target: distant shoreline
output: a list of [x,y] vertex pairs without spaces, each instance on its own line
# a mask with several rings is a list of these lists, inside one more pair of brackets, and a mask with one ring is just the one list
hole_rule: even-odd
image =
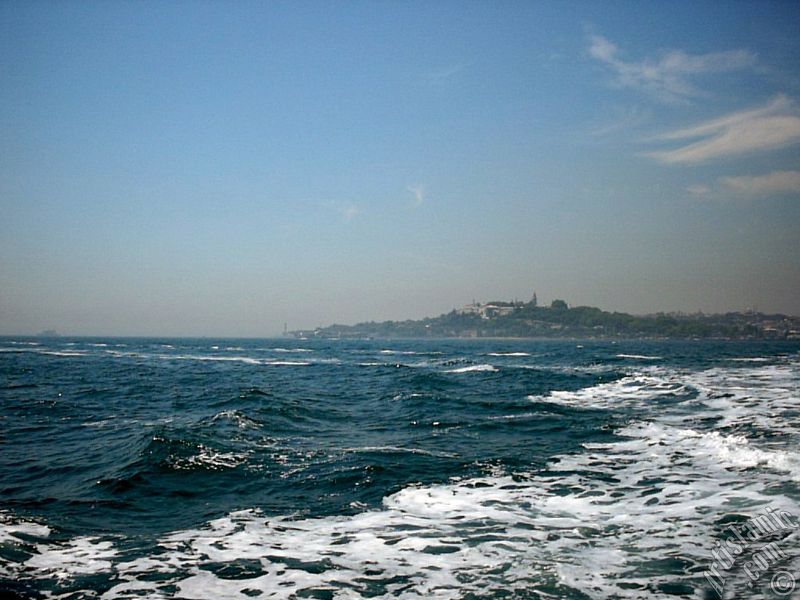
[[333,325],[312,329],[287,332],[287,336],[302,339],[322,338],[331,339],[486,339],[651,340],[682,340],[697,339],[714,340],[800,340],[800,318],[779,314],[770,315],[751,311],[708,315],[704,314],[662,313],[640,316],[617,312],[610,312],[589,306],[570,307],[564,300],[554,300],[549,307],[538,306],[535,296],[529,303],[501,301],[470,304],[437,317],[414,320],[374,322],[364,322],[353,325]]

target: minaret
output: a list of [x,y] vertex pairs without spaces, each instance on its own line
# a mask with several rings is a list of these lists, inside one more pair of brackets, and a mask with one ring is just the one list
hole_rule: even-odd
[[533,298],[532,296],[531,304],[533,307],[537,307],[538,304],[536,292],[534,290]]

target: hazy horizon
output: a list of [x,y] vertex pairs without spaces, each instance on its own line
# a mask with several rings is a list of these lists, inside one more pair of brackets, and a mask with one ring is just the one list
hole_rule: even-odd
[[569,3],[410,2],[406,3],[51,3],[0,3],[0,128],[0,335],[27,335],[51,328],[65,335],[134,336],[269,337],[288,329],[436,316],[471,302],[538,298],[632,313],[756,311],[800,315],[800,44],[800,4],[787,2]]

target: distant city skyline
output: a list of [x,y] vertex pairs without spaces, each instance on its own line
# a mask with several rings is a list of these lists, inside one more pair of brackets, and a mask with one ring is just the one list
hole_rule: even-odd
[[800,316],[800,4],[789,2],[540,2],[156,3],[108,2],[54,3],[0,3],[0,334],[31,334],[50,328],[69,335],[266,336],[331,324],[433,317],[473,301],[553,299],[636,314],[677,311],[714,313],[748,309]]

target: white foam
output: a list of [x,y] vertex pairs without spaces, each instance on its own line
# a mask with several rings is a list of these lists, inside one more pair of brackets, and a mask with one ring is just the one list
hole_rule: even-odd
[[553,391],[546,395],[533,395],[526,397],[530,400],[548,402],[570,406],[601,409],[607,409],[621,406],[640,405],[645,405],[665,396],[674,396],[684,393],[687,388],[677,377],[669,377],[660,372],[652,371],[653,375],[643,373],[622,378],[618,380],[574,391]]
[[663,358],[659,356],[654,356],[634,354],[627,354],[621,353],[616,355],[617,358],[629,359],[642,360],[660,360]]
[[241,362],[246,364],[255,365],[264,364],[264,361],[246,356],[230,356],[208,355],[160,355],[157,357],[166,360],[192,360],[199,361],[222,362]]
[[225,420],[229,420],[236,423],[240,429],[250,429],[259,427],[259,423],[241,412],[237,410],[227,410],[218,413],[212,417],[211,421]]
[[274,352],[285,353],[306,353],[313,352],[313,349],[301,348],[284,348],[281,347],[272,349]]
[[[276,598],[292,598],[303,590],[328,589],[338,598],[374,597],[369,585],[380,587],[379,597],[430,598],[529,594],[544,586],[558,586],[563,594],[596,597],[640,598],[641,591],[631,584],[653,586],[681,579],[674,573],[659,575],[652,571],[651,563],[673,560],[676,555],[689,561],[709,562],[716,518],[725,506],[748,506],[753,512],[765,505],[797,512],[799,506],[784,497],[763,495],[758,481],[729,471],[712,457],[703,458],[698,452],[685,457],[685,445],[663,445],[665,441],[688,440],[691,445],[703,436],[647,424],[624,429],[625,440],[591,446],[584,454],[556,458],[557,475],[522,481],[500,474],[437,485],[408,487],[384,499],[382,508],[352,515],[315,518],[266,517],[255,510],[239,511],[196,528],[163,536],[158,554],[105,567],[113,569],[126,587],[110,589],[108,598],[127,589],[144,589],[157,593],[161,586],[177,586],[179,598],[244,598],[244,590],[257,590]],[[213,566],[243,560],[258,561],[261,572],[245,580],[214,575]],[[47,551],[48,559],[27,564],[57,573],[60,567],[49,559],[62,554]],[[150,582],[153,571],[163,573],[156,584]],[[703,576],[685,579],[700,585]],[[97,566],[97,556],[87,556]]]
[[263,364],[273,366],[308,366],[313,363],[306,361],[282,361],[272,360],[270,361],[264,361]]
[[37,544],[38,553],[34,555],[24,563],[24,567],[46,573],[51,577],[62,578],[105,572],[112,569],[112,560],[119,554],[110,541],[101,541],[88,537],[79,537],[63,544]]
[[439,356],[443,354],[441,351],[419,351],[403,350],[383,349],[378,353],[385,355],[411,355],[434,356]]
[[177,460],[172,464],[173,468],[180,470],[192,470],[199,467],[210,470],[225,470],[234,468],[244,463],[247,459],[249,453],[221,452],[201,445],[199,453],[190,457]]
[[650,422],[634,424],[621,430],[620,434],[643,440],[652,448],[667,447],[670,454],[682,453],[693,456],[697,461],[708,461],[727,467],[744,469],[762,466],[789,474],[794,479],[800,482],[800,455],[786,450],[771,451],[758,448],[742,435],[726,435],[717,431],[701,432],[691,429],[685,429]]
[[779,364],[758,366],[744,366],[728,368],[715,368],[697,373],[688,374],[685,379],[691,386],[699,391],[699,399],[707,408],[706,413],[698,413],[698,416],[709,416],[718,419],[717,427],[739,428],[744,427],[754,427],[766,434],[779,433],[794,441],[796,447],[800,447],[800,433],[796,425],[796,412],[798,404],[798,372],[800,368],[800,360],[788,359]]
[[[798,424],[781,416],[783,410],[797,410],[797,362],[755,369],[712,369],[695,374],[652,369],[576,392],[562,392],[533,398],[582,406],[590,402],[607,409],[619,405],[645,407],[669,394],[686,397],[647,413],[648,420],[625,424],[609,442],[586,444],[583,452],[554,457],[549,472],[527,473],[523,479],[496,472],[481,477],[428,486],[409,486],[383,499],[383,507],[354,514],[314,518],[268,517],[255,510],[238,511],[199,527],[164,535],[150,555],[122,562],[112,543],[83,537],[64,544],[44,542],[24,565],[26,577],[52,577],[106,571],[120,582],[103,596],[109,598],[142,590],[148,597],[225,598],[243,599],[258,591],[271,598],[294,598],[314,590],[328,590],[333,598],[396,597],[407,599],[509,596],[573,597],[626,598],[658,597],[660,584],[685,583],[694,586],[694,595],[702,598],[703,566],[712,564],[711,551],[719,533],[719,518],[730,513],[755,515],[768,506],[800,516],[798,501],[780,491],[787,473],[796,479],[799,465],[791,436],[797,434]],[[752,422],[757,416],[756,426],[780,428],[781,447],[767,447],[764,440],[721,429]],[[255,561],[261,571],[243,580],[215,574],[217,567],[243,560]],[[693,565],[692,574],[661,571],[658,566],[680,558]],[[345,451],[415,451],[391,446],[365,446]],[[717,428],[701,429],[701,423],[718,423]]]
[[30,353],[44,355],[67,357],[72,357],[87,356],[86,352],[74,351],[64,351],[46,350],[38,348],[0,348],[0,352],[13,353]]
[[531,354],[526,352],[492,352],[487,355],[492,356],[500,357],[504,356],[509,357],[522,357],[531,356]]
[[10,514],[4,511],[0,511],[0,544],[11,543],[16,543],[20,541],[18,534],[29,536],[42,538],[50,536],[50,528],[44,525],[31,521],[16,519]]
[[407,448],[395,446],[369,446],[346,448],[340,449],[344,452],[357,453],[403,453],[423,455],[447,458],[454,458],[460,456],[455,453],[436,451],[432,451],[416,448]]
[[445,371],[448,373],[457,373],[480,372],[496,372],[499,370],[491,364],[477,364],[479,365],[474,365],[452,369]]

